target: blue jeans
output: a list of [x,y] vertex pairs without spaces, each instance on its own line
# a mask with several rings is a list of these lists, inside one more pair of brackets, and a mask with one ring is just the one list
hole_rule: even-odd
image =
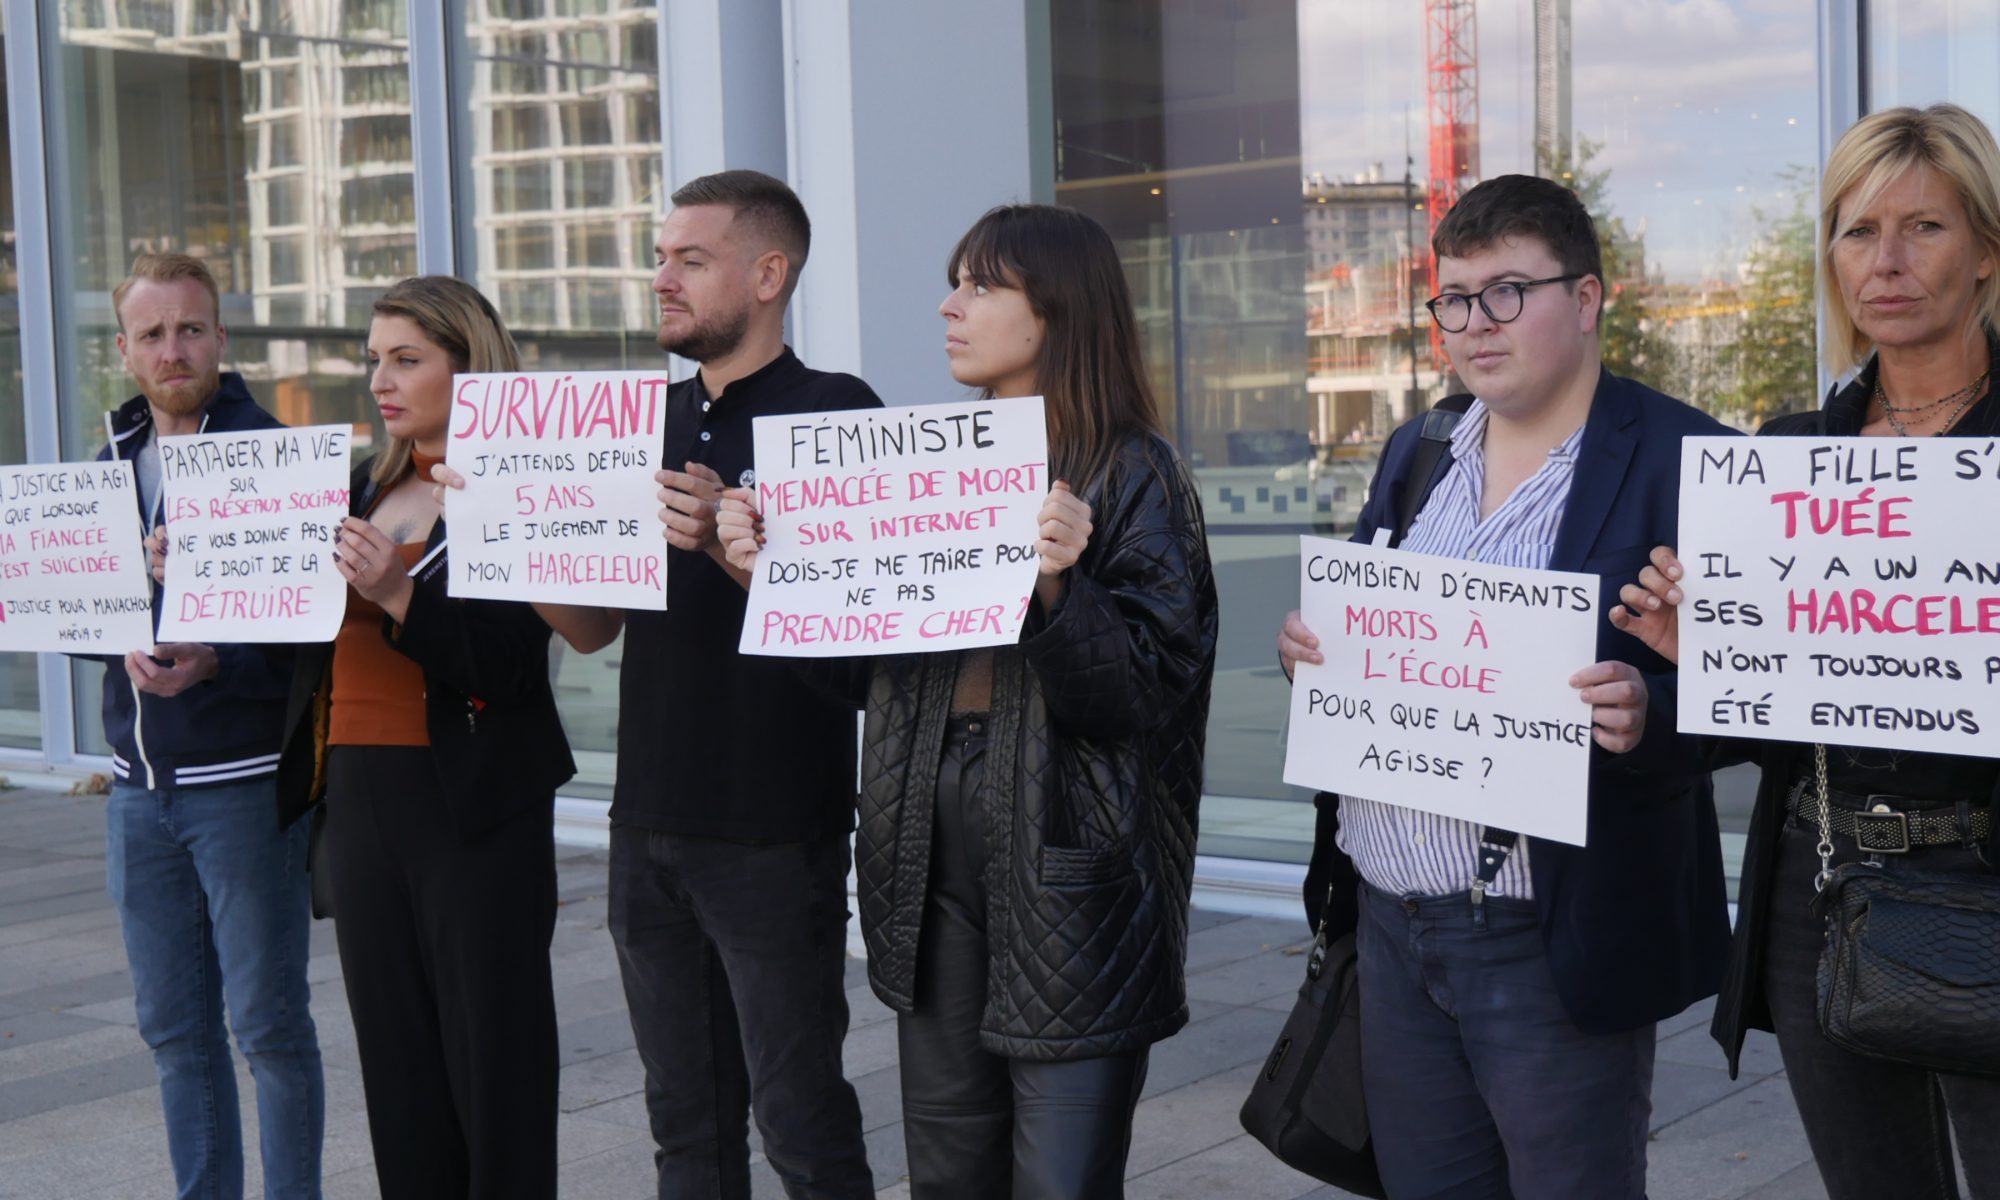
[[1378,1163],[1388,1193],[1396,1198],[1637,1200],[1645,1195],[1646,1149],[1655,1048],[1655,1026],[1604,1036],[1577,1030],[1556,993],[1533,901],[1488,897],[1486,929],[1475,928],[1468,894],[1431,898],[1397,898],[1360,884],[1358,952],[1364,1090]]
[[119,913],[134,985],[139,1032],[154,1053],[179,1198],[237,1200],[243,1195],[243,1151],[235,1075],[223,1022],[224,1009],[256,1082],[266,1197],[318,1198],[324,1104],[321,1058],[311,1017],[306,972],[310,935],[306,857],[309,821],[278,830],[273,782],[265,780],[240,785],[157,791],[114,783],[106,813],[108,889]]

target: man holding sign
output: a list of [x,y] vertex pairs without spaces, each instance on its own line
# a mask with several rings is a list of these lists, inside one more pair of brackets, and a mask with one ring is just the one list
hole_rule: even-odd
[[[241,1195],[244,1163],[236,1087],[223,1011],[256,1080],[266,1195],[289,1197],[319,1196],[323,1100],[321,1060],[308,1004],[307,823],[280,828],[274,783],[293,656],[276,646],[180,644],[161,645],[107,662],[103,711],[115,778],[107,808],[108,887],[118,909],[135,989],[138,1028],[155,1057],[179,1194]],[[111,443],[99,457],[129,459],[136,467],[139,521],[157,530],[163,509],[160,437],[279,428],[279,422],[257,406],[239,374],[218,372],[226,344],[216,284],[201,261],[178,254],[142,255],[113,294],[119,353],[141,392],[110,416]]]
[[791,1197],[858,1198],[874,1195],[855,1092],[842,1075],[840,1050],[849,1021],[844,989],[848,839],[855,813],[856,713],[802,686],[784,661],[738,654],[746,591],[725,562],[714,529],[722,486],[753,485],[752,420],[757,416],[880,407],[861,379],[806,368],[783,343],[783,318],[809,248],[810,224],[797,198],[783,182],[750,170],[698,178],[677,191],[655,248],[662,348],[701,364],[698,374],[668,389],[664,451],[659,493],[668,555],[666,612],[537,604],[551,626],[587,653],[624,634],[617,778],[612,809],[609,917],[646,1082],[661,1197],[749,1195],[745,1108],[753,1105],[768,1157]]
[[[1586,845],[1569,845],[1358,798],[1323,796],[1308,906],[1325,898],[1330,937],[1358,927],[1364,1090],[1383,1181],[1398,1198],[1476,1194],[1643,1196],[1655,1022],[1716,991],[1729,930],[1711,779],[1689,740],[1676,734],[1671,666],[1602,617],[1615,591],[1675,523],[1680,438],[1726,431],[1706,415],[1602,369],[1598,326],[1604,291],[1599,243],[1589,215],[1573,193],[1551,181],[1506,175],[1474,187],[1448,213],[1434,235],[1441,294],[1429,303],[1454,365],[1476,396],[1449,435],[1414,421],[1391,436],[1353,540],[1407,531],[1405,550],[1505,567],[1580,571],[1601,578],[1587,600],[1595,612],[1597,664],[1548,662],[1576,692],[1591,735]],[[1324,663],[1317,636],[1293,613],[1278,640],[1283,667]],[[1498,588],[1481,608],[1510,603]],[[1419,457],[1434,467],[1415,479]]]

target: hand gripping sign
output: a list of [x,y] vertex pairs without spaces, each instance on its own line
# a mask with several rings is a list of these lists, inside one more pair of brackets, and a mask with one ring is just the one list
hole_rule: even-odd
[[1037,517],[1050,489],[1043,400],[1031,398],[764,417],[753,422],[756,500],[767,535],[755,569],[740,645],[743,652],[799,658],[940,651],[1017,643],[1038,574]]
[[1679,726],[1685,732],[2000,757],[2000,522],[2000,443],[1991,439],[1780,438],[1689,438],[1683,443],[1680,516],[1683,603],[1679,606]]
[[116,461],[0,468],[0,651],[119,653],[153,647],[151,589],[138,514],[132,464]]
[[447,452],[449,465],[466,479],[464,489],[446,489],[445,510],[451,537],[450,596],[551,602],[658,611],[666,609],[666,547],[656,515],[668,380],[660,371],[457,375]]
[[1301,616],[1319,639],[1324,664],[1296,664],[1284,776],[1287,783],[1371,799],[1576,845],[1586,842],[1591,715],[1567,679],[1596,658],[1598,580],[1591,575],[1505,567],[1305,536],[1301,541]]
[[343,424],[230,433],[165,436],[159,439],[169,549],[159,631],[160,642],[253,643],[325,642],[334,639],[344,615],[347,585],[332,560],[333,537],[348,512],[351,428]]

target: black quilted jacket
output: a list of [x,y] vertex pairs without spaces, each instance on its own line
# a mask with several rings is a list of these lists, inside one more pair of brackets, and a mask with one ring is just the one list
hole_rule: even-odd
[[[1184,963],[1207,713],[1217,633],[1217,602],[1198,494],[1186,468],[1164,440],[1134,436],[1120,449],[1100,488],[1086,492],[1095,530],[1053,614],[1032,613],[1019,645],[995,653],[986,776],[992,857],[987,876],[990,965],[981,1043],[993,1053],[1036,1060],[1081,1059],[1132,1050],[1167,1037],[1187,1022]],[[929,866],[937,772],[959,655],[937,654],[878,658],[868,674],[856,870],[871,985],[898,1012],[910,1012]]]

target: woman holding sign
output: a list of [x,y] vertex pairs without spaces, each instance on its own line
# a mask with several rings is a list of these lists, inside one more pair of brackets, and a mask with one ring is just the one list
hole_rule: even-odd
[[[1023,204],[991,210],[963,238],[949,261],[950,294],[941,306],[953,378],[989,397],[1045,397],[1053,484],[1039,515],[1040,574],[1018,646],[872,660],[820,660],[802,668],[867,709],[856,861],[872,987],[897,1013],[911,1195],[915,1197],[1118,1197],[1149,1046],[1185,1025],[1186,921],[1218,611],[1198,495],[1187,469],[1160,433],[1125,277],[1108,235],[1089,218],[1068,209]],[[719,530],[734,566],[751,569],[762,537],[749,492],[726,497]]]
[[325,798],[324,845],[342,967],[356,1032],[378,1177],[384,1197],[549,1197],[555,1194],[558,1047],[548,952],[556,913],[551,814],[554,791],[575,772],[548,679],[548,628],[528,605],[448,597],[444,526],[428,475],[444,455],[454,373],[518,371],[514,342],[485,297],[456,278],[428,276],[403,280],[376,302],[368,338],[371,385],[390,443],[353,473],[352,510],[329,547],[351,587],[345,621],[335,643],[302,654],[292,694],[279,790],[297,811]]
[[[1731,971],[1720,996],[1712,1031],[1736,1068],[1747,1029],[1773,1029],[1816,1160],[1831,1197],[1956,1197],[1951,1131],[1956,1129],[1959,1160],[1974,1195],[2000,1195],[2000,1080],[1967,1073],[1938,1073],[1900,1058],[1866,1056],[1839,1046],[1822,1033],[1818,975],[1829,928],[1814,901],[1821,871],[1868,859],[1861,842],[1886,851],[1875,859],[1888,877],[1930,872],[1985,888],[1998,888],[1995,806],[2000,800],[2000,759],[1794,742],[1722,742],[1720,758],[1758,761],[1763,773],[1745,851]],[[1993,380],[2000,359],[2000,151],[1987,127],[1956,105],[1877,112],[1848,129],[1831,154],[1822,178],[1824,360],[1832,374],[1862,368],[1853,382],[1831,393],[1823,410],[1778,417],[1759,436],[1951,437],[1989,439],[2000,436],[2000,399]],[[1637,583],[1626,586],[1611,619],[1673,660],[1679,652],[1676,612],[1684,570],[1672,547],[1659,547]],[[1907,1032],[1912,1045],[1933,1039],[1968,1014],[1919,1009]],[[1944,944],[1935,909],[1908,909],[1919,942]],[[2000,1046],[2000,1021],[1983,1032],[1987,1046]],[[1989,915],[1987,934],[1971,939],[1995,951]],[[1822,861],[1821,828],[1829,829],[1831,853]]]

